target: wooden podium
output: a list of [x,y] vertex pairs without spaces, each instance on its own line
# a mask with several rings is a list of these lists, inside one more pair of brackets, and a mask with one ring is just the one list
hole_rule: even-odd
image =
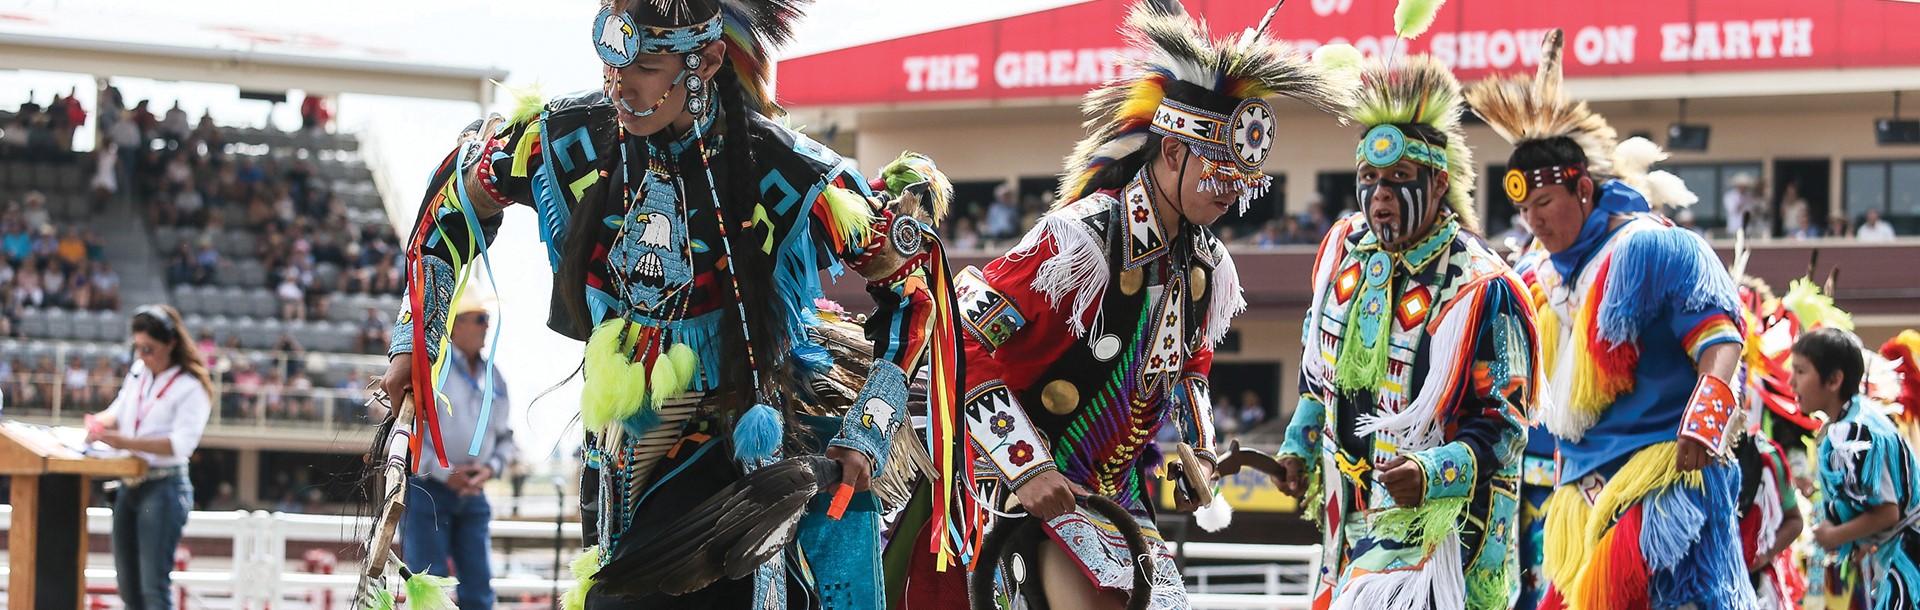
[[86,457],[60,443],[45,429],[0,421],[0,475],[11,476],[12,523],[9,529],[8,559],[10,576],[7,590],[8,606],[20,609],[51,610],[75,610],[83,608],[88,545],[86,509],[90,504],[90,478],[139,477],[147,470],[144,461],[132,457],[114,458]]

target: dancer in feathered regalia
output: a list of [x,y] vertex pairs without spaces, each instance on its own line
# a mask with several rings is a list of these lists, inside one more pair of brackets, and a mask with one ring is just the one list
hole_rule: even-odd
[[[609,0],[582,30],[603,62],[604,88],[545,100],[525,95],[516,114],[474,124],[436,172],[411,239],[407,308],[396,325],[384,390],[396,398],[416,389],[420,435],[437,434],[432,385],[438,382],[448,305],[469,271],[480,267],[507,205],[533,208],[555,277],[549,328],[586,343],[580,418],[587,432],[582,514],[590,547],[574,568],[581,582],[568,606],[657,608],[819,607],[828,598],[836,608],[879,608],[879,503],[867,491],[869,480],[886,472],[907,415],[908,378],[924,365],[942,390],[956,383],[958,359],[944,259],[930,228],[945,204],[945,181],[924,157],[904,156],[871,185],[835,152],[780,123],[769,85],[769,46],[785,41],[806,0]],[[819,317],[820,271],[863,276],[879,306],[865,326],[873,362],[846,383],[821,382],[838,363],[820,337],[847,333]],[[950,434],[953,391],[932,393],[936,430]]]
[[[1053,609],[1118,607],[1127,594],[1146,595],[1135,584],[1135,558],[1124,547],[1122,532],[1135,531],[1149,541],[1151,608],[1187,608],[1183,585],[1154,523],[1148,479],[1161,463],[1153,439],[1164,421],[1178,426],[1191,453],[1182,460],[1190,493],[1181,509],[1211,500],[1214,449],[1208,380],[1213,348],[1245,305],[1236,270],[1225,246],[1205,227],[1236,207],[1243,209],[1267,190],[1271,178],[1261,171],[1277,133],[1270,98],[1286,95],[1331,113],[1345,94],[1302,57],[1264,34],[1267,23],[1223,39],[1212,39],[1202,23],[1174,8],[1143,2],[1126,19],[1128,38],[1145,53],[1134,74],[1090,92],[1085,105],[1091,134],[1068,159],[1057,204],[1012,251],[980,269],[965,269],[957,280],[967,356],[964,415],[986,471],[1044,523],[1047,537],[1011,582],[1014,593],[1036,598],[1032,580],[1041,580]],[[1104,495],[1131,516],[1117,520],[1076,504],[1076,496]],[[974,568],[992,573],[1000,558],[987,557]],[[1014,526],[1004,517],[994,528]]]
[[[1460,122],[1463,109],[1460,85],[1444,65],[1425,55],[1360,62],[1351,47],[1333,46],[1316,53],[1328,65],[1351,64],[1359,75],[1359,92],[1346,114],[1365,130],[1355,154],[1359,213],[1339,221],[1321,244],[1314,268],[1314,297],[1304,325],[1300,400],[1280,451],[1283,492],[1305,496],[1308,515],[1324,527],[1323,560],[1314,596],[1315,609],[1509,609],[1520,591],[1517,543],[1521,453],[1535,393],[1535,330],[1524,286],[1503,260],[1478,236],[1471,195],[1476,173]],[[1410,39],[1426,26],[1407,28],[1404,21],[1398,32]]]
[[1541,607],[1748,609],[1755,603],[1737,536],[1736,501],[1740,476],[1730,457],[1737,405],[1733,387],[1743,339],[1734,284],[1702,238],[1653,216],[1644,194],[1613,177],[1614,130],[1599,116],[1561,90],[1562,33],[1549,32],[1535,77],[1495,77],[1472,86],[1466,94],[1475,111],[1516,148],[1500,183],[1537,236],[1534,246],[1515,266],[1528,285],[1540,330],[1545,384],[1538,418],[1557,441],[1557,486],[1546,507],[1544,570],[1551,583]]

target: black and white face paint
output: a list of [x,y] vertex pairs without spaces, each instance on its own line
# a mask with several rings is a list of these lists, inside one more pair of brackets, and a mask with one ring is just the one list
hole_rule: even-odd
[[1396,199],[1397,218],[1393,222],[1370,226],[1383,244],[1396,242],[1407,235],[1410,230],[1421,228],[1428,224],[1433,208],[1431,193],[1433,173],[1431,169],[1423,167],[1418,170],[1415,178],[1404,181],[1394,181],[1383,176],[1371,184],[1362,181],[1357,184],[1357,200],[1364,212],[1381,188],[1387,189]]

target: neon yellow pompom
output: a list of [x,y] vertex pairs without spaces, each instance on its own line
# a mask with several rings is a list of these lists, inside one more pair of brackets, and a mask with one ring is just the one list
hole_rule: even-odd
[[587,346],[584,366],[585,381],[581,398],[582,423],[588,430],[601,431],[610,423],[623,420],[640,410],[647,394],[647,377],[645,367],[628,361],[632,337],[620,340],[625,323],[622,319],[601,323],[593,332]]
[[1407,39],[1416,38],[1427,30],[1434,22],[1440,9],[1444,4],[1444,0],[1400,0],[1394,14],[1395,31],[1399,37]]
[[670,363],[676,375],[681,382],[681,390],[691,385],[695,378],[698,364],[698,357],[695,351],[689,346],[683,343],[676,343],[666,352],[666,358]]
[[562,595],[562,609],[567,610],[584,610],[587,593],[593,583],[593,578],[600,568],[601,549],[597,545],[588,548],[575,558],[570,565],[571,573],[575,579],[575,586]]
[[682,392],[685,386],[669,358],[656,358],[650,374],[651,405],[655,408]]

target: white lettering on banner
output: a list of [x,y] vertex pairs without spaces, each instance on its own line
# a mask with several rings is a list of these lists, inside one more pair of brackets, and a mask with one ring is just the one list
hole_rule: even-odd
[[978,87],[979,79],[978,69],[979,57],[973,54],[960,55],[910,56],[903,59],[903,67],[908,74],[907,90],[911,92],[959,90],[971,90]]
[[[1141,54],[1130,49],[1114,48],[1086,48],[1082,49],[1060,49],[1041,51],[1013,51],[1002,53],[995,59],[993,71],[996,84],[1002,89],[1098,85],[1121,75],[1123,68],[1120,60]],[[970,67],[977,69],[977,58]],[[977,87],[977,73],[972,81]]]
[[1810,18],[1790,19],[1688,23],[1666,23],[1661,26],[1662,43],[1661,60],[1667,62],[1811,57],[1814,53],[1811,36],[1814,25]]
[[1312,0],[1311,5],[1315,14],[1319,16],[1328,16],[1335,13],[1344,14],[1348,12],[1352,4],[1352,0]]
[[[1448,32],[1434,34],[1429,49],[1431,55],[1451,68],[1464,70],[1481,69],[1503,69],[1538,65],[1542,42],[1548,29],[1522,29],[1515,30]],[[1629,31],[1623,37],[1600,31],[1594,33],[1598,47],[1595,51],[1602,60],[1609,56],[1632,58],[1631,48],[1623,51],[1606,48],[1624,38],[1627,45],[1631,45],[1633,36],[1630,26],[1626,26]],[[1590,26],[1587,30],[1602,30]]]
[[[1635,26],[1628,26],[1584,27],[1575,34],[1573,47],[1575,60],[1583,65],[1618,64],[1628,64],[1634,61],[1634,45],[1637,32]],[[1536,65],[1538,59],[1536,55],[1533,60]]]

